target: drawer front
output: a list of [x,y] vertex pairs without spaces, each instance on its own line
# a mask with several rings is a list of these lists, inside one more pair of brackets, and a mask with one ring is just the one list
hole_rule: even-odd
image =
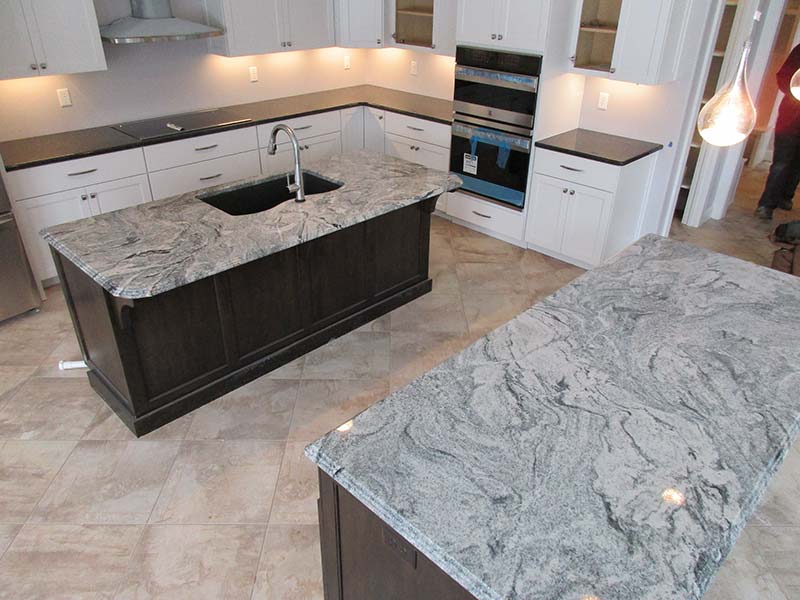
[[[301,166],[304,170],[308,167],[313,169],[313,163],[335,154],[341,153],[342,149],[341,134],[335,133],[310,139],[301,144],[300,151]],[[290,143],[283,143],[278,145],[276,155],[270,155],[265,148],[261,150],[262,171],[264,175],[286,174],[292,171],[294,167],[294,157],[293,148]]]
[[142,148],[133,149],[24,169],[10,172],[6,176],[9,195],[15,201],[96,184],[147,173]]
[[537,148],[535,152],[534,169],[537,173],[591,187],[612,192],[616,191],[620,173],[620,167],[562,153]]
[[[327,134],[341,132],[341,120],[340,111],[332,111],[324,113],[277,121],[258,126],[258,135],[259,145],[262,149],[267,147],[271,133],[275,125],[286,124],[292,128],[299,140]],[[277,139],[279,144],[287,141],[286,133],[280,132]]]
[[386,132],[402,136],[446,148],[450,148],[451,128],[446,125],[414,117],[386,111],[385,116],[385,128]]
[[459,192],[454,192],[449,194],[447,202],[447,214],[453,217],[479,226],[516,240],[522,240],[524,228],[523,213],[504,208]]
[[258,150],[220,158],[157,172],[149,174],[154,199],[161,199],[221,184],[227,183],[260,175],[260,164]]
[[385,143],[385,150],[387,154],[434,169],[448,172],[450,159],[449,150],[432,144],[421,142],[392,134],[386,134]]
[[149,146],[144,148],[145,159],[150,172],[186,165],[198,162],[245,152],[257,149],[258,145],[257,136],[255,127],[240,129],[207,135]]

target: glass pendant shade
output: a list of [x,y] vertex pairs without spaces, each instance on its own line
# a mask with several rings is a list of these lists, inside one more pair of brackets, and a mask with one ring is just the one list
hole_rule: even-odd
[[791,80],[790,85],[790,89],[791,93],[796,99],[800,100],[800,69],[795,72]]
[[745,46],[735,78],[716,93],[701,111],[698,120],[698,129],[704,140],[713,145],[723,147],[735,145],[745,140],[755,128],[756,120],[756,110],[748,88],[746,79],[747,61],[751,46],[748,41]]

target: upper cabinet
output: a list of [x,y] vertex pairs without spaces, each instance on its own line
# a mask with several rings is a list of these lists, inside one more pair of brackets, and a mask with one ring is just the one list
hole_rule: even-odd
[[392,33],[393,43],[397,45],[431,49],[435,54],[455,55],[455,36],[454,25],[457,13],[457,0],[390,0],[390,25]]
[[690,62],[681,58],[697,55],[702,31],[693,31],[690,17],[694,3],[701,0],[649,0],[645,3],[638,0],[583,0],[575,23],[573,41],[574,53],[572,59],[575,70],[591,75],[644,84],[657,84],[676,80],[682,77]]
[[550,9],[550,0],[462,0],[459,4],[457,24],[457,40],[460,44],[537,53],[544,53]]
[[93,0],[62,0],[58,2],[43,0],[4,0],[0,5],[0,78],[6,79],[42,75],[85,72],[103,70],[107,68],[94,7]]
[[229,56],[242,56],[275,52],[327,47],[335,45],[333,0],[206,0],[207,24],[221,28],[225,31],[225,36],[209,39],[209,48],[213,53]]
[[334,8],[336,28],[336,45],[342,47],[380,48],[384,46],[384,4],[383,0],[335,0]]

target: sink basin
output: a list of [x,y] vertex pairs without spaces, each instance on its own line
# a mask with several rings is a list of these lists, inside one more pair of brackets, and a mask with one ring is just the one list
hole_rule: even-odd
[[[285,202],[295,200],[296,194],[288,190],[286,174],[276,177],[218,192],[198,195],[198,199],[228,214],[236,216],[253,214],[269,210]],[[303,175],[306,197],[335,190],[344,184],[304,171]]]

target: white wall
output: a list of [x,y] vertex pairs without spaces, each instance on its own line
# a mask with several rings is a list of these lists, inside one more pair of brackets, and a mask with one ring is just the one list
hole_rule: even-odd
[[[455,59],[452,57],[398,48],[385,48],[385,49],[369,51],[367,55],[366,83],[445,99],[452,99],[454,87],[454,73]],[[411,61],[416,61],[418,72],[416,76],[410,74]]]

